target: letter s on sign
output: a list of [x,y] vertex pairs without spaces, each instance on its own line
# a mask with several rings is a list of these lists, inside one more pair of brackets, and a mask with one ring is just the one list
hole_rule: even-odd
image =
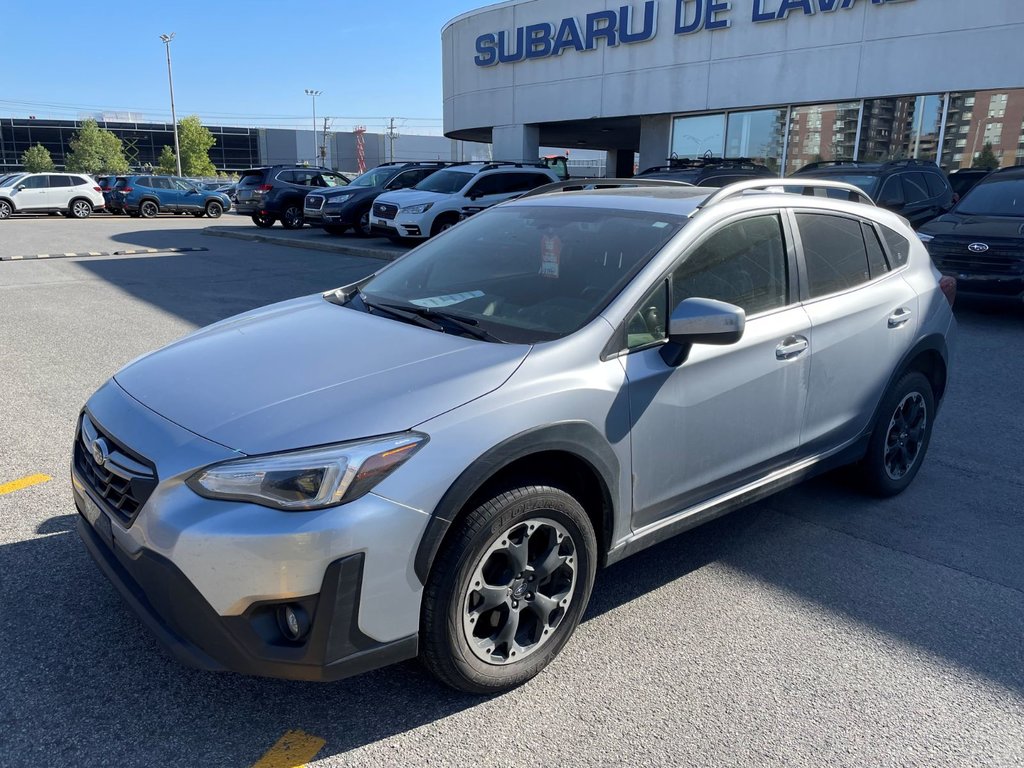
[[478,54],[474,60],[477,66],[485,67],[493,65],[497,63],[496,36],[493,34],[484,34],[477,38],[476,43],[476,50]]

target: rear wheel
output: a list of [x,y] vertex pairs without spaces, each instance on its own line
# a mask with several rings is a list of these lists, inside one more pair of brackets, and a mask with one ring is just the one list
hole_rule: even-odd
[[302,208],[298,205],[293,203],[288,205],[285,209],[282,215],[282,225],[287,229],[298,229],[302,227],[304,223]]
[[149,199],[141,203],[139,210],[139,214],[144,218],[151,218],[156,216],[159,212],[159,208],[157,204]]
[[81,199],[77,199],[72,201],[69,207],[69,215],[74,218],[79,219],[84,219],[92,215],[93,209],[92,204],[87,200]]
[[4,200],[0,200],[0,220],[8,219],[13,214],[13,208],[9,202]]
[[421,626],[422,660],[437,678],[456,689],[474,693],[496,693],[520,685],[539,673],[557,655],[575,630],[589,601],[596,570],[597,546],[594,530],[584,509],[569,493],[549,486],[524,486],[493,496],[461,519],[439,555],[425,588]]
[[223,212],[223,205],[217,201],[211,201],[207,203],[205,210],[206,215],[210,218],[219,218]]
[[868,489],[875,494],[884,497],[897,495],[908,487],[918,472],[928,448],[934,419],[934,396],[929,379],[917,371],[905,374],[890,391],[882,402],[866,455],[859,466],[861,476]]
[[274,224],[276,220],[273,216],[269,215],[255,214],[251,217],[253,222],[257,227],[264,228],[271,228]]

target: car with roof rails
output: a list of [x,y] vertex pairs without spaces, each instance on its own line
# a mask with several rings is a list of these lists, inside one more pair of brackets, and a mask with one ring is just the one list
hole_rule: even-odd
[[304,225],[304,199],[312,191],[348,186],[350,180],[340,173],[324,168],[299,165],[274,165],[246,170],[241,174],[234,193],[234,213],[250,217],[254,224],[261,228],[271,228],[278,220],[285,229],[298,229]]
[[79,535],[101,569],[177,659],[201,668],[306,680],[333,680],[418,656],[438,679],[460,690],[486,695],[516,687],[540,672],[564,648],[587,609],[597,569],[835,466],[854,463],[864,489],[884,497],[904,492],[922,467],[947,385],[956,331],[949,290],[909,225],[851,185],[810,180],[785,187],[840,190],[863,202],[785,193],[777,182],[753,180],[722,189],[652,185],[556,192],[523,197],[483,211],[355,283],[228,318],[129,364],[91,396],[77,421],[71,472]]
[[219,218],[225,211],[231,209],[231,200],[222,193],[199,189],[193,181],[180,177],[152,175],[130,175],[117,178],[110,196],[112,204],[116,210],[123,211],[133,217],[151,218],[161,213],[190,213],[197,217]]
[[959,293],[966,296],[1010,300],[1019,303],[1024,300],[1024,166],[1017,166],[990,172],[968,192],[951,211],[929,222],[919,230],[918,235],[925,244],[937,268],[944,274],[957,280]]
[[370,216],[372,231],[398,242],[427,239],[458,224],[465,216],[464,209],[471,208],[479,211],[508,200],[543,185],[559,181],[559,176],[543,161],[528,163],[504,161],[473,161],[455,163],[433,173],[414,187],[381,194],[373,203]]
[[454,163],[440,161],[396,161],[382,164],[356,177],[344,188],[311,191],[305,196],[303,216],[308,225],[322,227],[327,233],[335,235],[343,234],[351,229],[356,235],[366,237],[371,235],[370,212],[374,202],[381,193],[414,187],[433,173]]
[[96,181],[85,174],[48,172],[44,173],[26,173],[8,176],[0,187],[0,219],[6,219],[15,213],[61,213],[71,218],[82,219],[87,218],[96,210],[102,210],[105,205],[103,194]]
[[978,183],[991,173],[993,169],[966,168],[968,169],[955,169],[949,173],[947,177],[954,192],[954,203],[958,202]]
[[954,193],[948,177],[933,162],[911,159],[883,162],[873,162],[844,160],[824,161],[807,164],[788,178],[812,178],[845,182],[857,186],[871,196],[879,206],[898,213],[908,220],[915,229],[951,209],[954,204]]
[[686,182],[697,186],[714,187],[723,187],[736,182],[750,179],[778,177],[778,175],[766,166],[749,158],[714,157],[710,155],[694,159],[686,158],[669,158],[667,165],[650,167],[637,174],[639,178],[662,179]]

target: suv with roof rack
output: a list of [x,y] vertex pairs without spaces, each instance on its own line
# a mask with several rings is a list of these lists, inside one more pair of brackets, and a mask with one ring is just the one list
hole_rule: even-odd
[[[754,180],[723,189],[647,185],[538,194],[485,210],[356,283],[229,318],[129,364],[90,398],[78,420],[71,469],[79,532],[94,560],[177,658],[202,668],[307,680],[333,680],[418,656],[439,679],[463,691],[492,694],[521,684],[542,670],[565,646],[586,611],[597,569],[840,464],[856,463],[865,489],[885,497],[908,488],[924,461],[946,384],[956,326],[949,299],[956,281],[941,278],[905,219],[877,207],[856,187],[831,182]],[[780,192],[793,187],[836,189],[865,203]]]
[[348,186],[348,178],[336,172],[324,168],[296,165],[277,165],[247,170],[242,173],[236,188],[234,200],[234,213],[242,215],[248,215],[259,228],[270,228],[278,219],[286,229],[298,229],[304,225],[304,200],[307,194],[314,189]]
[[723,187],[736,182],[750,179],[778,177],[778,175],[765,166],[749,158],[735,158],[706,156],[697,159],[681,158],[670,158],[667,165],[648,168],[637,175],[642,178],[663,179],[689,183],[695,186],[714,187]]
[[951,209],[954,203],[954,192],[946,174],[934,163],[922,160],[906,159],[881,163],[845,160],[815,162],[801,168],[789,177],[805,177],[837,181],[853,184],[867,193],[879,206],[898,213],[908,220],[915,229]]
[[396,241],[430,238],[460,222],[465,208],[481,210],[518,196],[543,185],[560,181],[559,176],[542,161],[537,163],[523,163],[500,161],[473,161],[453,164],[429,176],[413,188],[384,193],[377,198],[372,207],[370,218],[372,229]]
[[426,162],[391,162],[382,164],[356,177],[346,187],[330,190],[317,190],[307,194],[304,204],[304,219],[309,225],[322,227],[329,234],[340,235],[351,229],[359,236],[371,235],[370,212],[374,200],[384,192],[411,188],[435,172],[453,163],[440,161]]

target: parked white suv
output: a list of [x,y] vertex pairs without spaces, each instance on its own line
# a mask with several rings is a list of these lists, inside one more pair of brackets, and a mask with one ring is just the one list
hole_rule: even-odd
[[88,218],[94,210],[103,208],[105,203],[101,188],[96,181],[83,174],[57,173],[26,173],[7,178],[0,187],[0,219],[8,219],[13,213],[30,212],[60,212],[79,219]]
[[427,239],[455,225],[466,213],[475,212],[505,201],[541,186],[560,180],[558,176],[543,164],[500,162],[458,164],[432,174],[414,187],[385,193],[376,199],[371,210],[371,226],[377,232],[395,240],[408,239]]

